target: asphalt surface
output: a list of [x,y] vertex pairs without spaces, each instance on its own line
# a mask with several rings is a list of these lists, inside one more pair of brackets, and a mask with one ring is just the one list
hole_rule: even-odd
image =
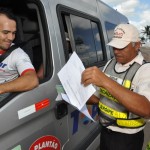
[[146,150],[146,146],[149,141],[150,143],[150,120],[146,125],[146,126],[144,130],[144,135],[145,133],[144,139],[145,137],[144,142],[143,149],[141,150]]

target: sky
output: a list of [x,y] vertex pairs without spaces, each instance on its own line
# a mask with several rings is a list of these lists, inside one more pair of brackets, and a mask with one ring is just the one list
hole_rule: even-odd
[[145,26],[150,25],[150,0],[100,0],[102,1],[108,5],[112,7],[124,15],[129,19],[129,23],[133,24],[137,27],[139,31],[142,31],[142,28],[143,30]]

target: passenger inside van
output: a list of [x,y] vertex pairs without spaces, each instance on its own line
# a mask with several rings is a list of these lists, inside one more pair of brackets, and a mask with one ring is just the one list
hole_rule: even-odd
[[1,55],[5,58],[1,60],[0,73],[0,100],[2,100],[6,97],[12,92],[21,92],[30,90],[38,86],[38,82],[36,73],[31,61],[26,53],[20,48],[16,47],[11,51],[10,52],[10,47],[14,46],[13,45],[13,41],[14,41],[17,29],[17,20],[13,13],[9,10],[5,8],[0,8],[0,51]]

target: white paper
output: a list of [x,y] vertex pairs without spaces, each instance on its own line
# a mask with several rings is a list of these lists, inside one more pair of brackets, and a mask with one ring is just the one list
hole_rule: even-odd
[[62,93],[61,95],[63,100],[64,100],[70,104],[70,101],[67,95],[67,94]]
[[[91,117],[91,115],[89,113],[89,112],[87,108],[85,104],[80,111],[81,112],[91,120],[94,122],[96,121]],[[61,95],[62,95],[63,100],[64,100],[69,103],[70,103],[70,101],[67,95],[62,93]]]
[[62,101],[63,100],[61,94],[58,94],[55,100],[56,101]]
[[91,117],[91,115],[89,113],[88,109],[87,109],[86,105],[84,105],[81,110],[81,112],[91,120],[94,122],[96,121]]
[[60,71],[58,74],[58,76],[68,97],[70,101],[70,104],[74,106],[80,110],[81,110],[86,103],[89,98],[93,95],[96,90],[95,89],[92,85],[89,85],[85,87],[81,84],[81,75],[82,73],[85,69],[81,61],[75,52],[71,55],[71,56],[67,63],[66,64]]

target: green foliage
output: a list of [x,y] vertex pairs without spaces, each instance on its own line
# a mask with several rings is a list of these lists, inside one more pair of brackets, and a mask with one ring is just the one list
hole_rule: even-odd
[[147,39],[150,39],[150,25],[146,25],[148,26],[145,26],[141,33],[143,33],[143,35],[146,35]]
[[146,147],[146,150],[150,150],[150,143],[149,141]]

